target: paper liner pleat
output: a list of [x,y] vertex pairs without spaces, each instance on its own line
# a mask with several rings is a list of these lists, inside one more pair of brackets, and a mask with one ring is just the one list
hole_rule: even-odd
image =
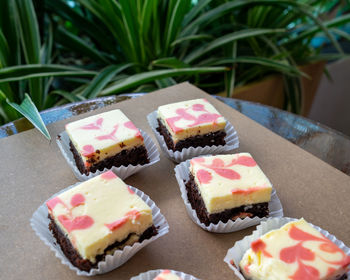
[[116,167],[113,167],[110,169],[105,168],[103,171],[98,170],[94,172],[90,172],[89,175],[81,174],[77,167],[72,153],[70,149],[70,140],[68,135],[66,131],[59,134],[56,141],[62,153],[68,164],[71,168],[73,172],[77,179],[81,181],[85,181],[101,174],[109,170],[113,171],[115,174],[123,180],[135,173],[145,168],[158,162],[160,158],[158,149],[148,134],[141,130],[140,129],[141,134],[144,139],[144,144],[147,151],[148,157],[150,162],[146,164],[140,165],[141,164]]
[[168,269],[160,269],[156,270],[153,270],[142,273],[137,276],[132,277],[130,280],[152,280],[161,273],[163,272],[161,271],[167,270],[171,271],[174,274],[178,276],[183,280],[199,280],[199,279],[191,275],[181,272]]
[[[251,235],[245,237],[241,240],[236,242],[233,247],[229,249],[224,259],[224,260],[228,265],[234,272],[237,277],[242,280],[247,280],[240,271],[239,264],[242,259],[245,252],[250,248],[250,244],[254,241],[258,239],[263,235],[272,230],[281,228],[284,225],[292,221],[295,221],[299,219],[284,217],[282,218],[270,218],[264,221],[262,221],[260,225],[258,225]],[[348,247],[341,241],[327,231],[322,229],[310,223],[309,224],[313,227],[334,243],[348,255],[350,255],[350,248]],[[350,278],[350,272],[348,272],[346,277]]]
[[[207,226],[198,219],[196,212],[192,207],[188,199],[187,192],[185,184],[189,179],[189,175],[190,159],[179,164],[175,168],[175,175],[180,188],[182,198],[186,207],[187,212],[191,219],[195,223],[203,229],[211,232],[222,233],[228,233],[238,231],[258,224],[262,221],[268,219],[266,218],[252,217],[254,218],[247,217],[243,219],[239,218],[234,221],[230,220],[224,224],[221,220],[219,223],[215,224],[212,223]],[[273,187],[271,195],[271,200],[269,203],[269,217],[283,217],[283,208],[281,203],[278,197],[275,189]]]
[[195,147],[185,148],[180,151],[173,151],[168,149],[164,140],[164,138],[157,130],[158,125],[157,118],[157,110],[147,115],[147,119],[160,146],[163,151],[168,158],[178,163],[183,161],[200,155],[213,154],[218,154],[227,153],[231,152],[239,147],[239,142],[238,135],[232,124],[226,120],[225,132],[226,132],[225,142],[227,143],[224,145],[199,147],[193,148]]
[[[44,243],[50,247],[50,248],[61,261],[64,264],[74,271],[80,276],[91,276],[106,273],[117,268],[122,265],[141,249],[165,234],[169,233],[169,226],[165,218],[161,213],[160,210],[155,203],[151,200],[149,196],[136,188],[129,186],[152,210],[153,220],[154,225],[157,229],[158,233],[154,236],[141,242],[137,242],[130,246],[129,245],[125,246],[123,250],[116,250],[113,255],[107,255],[104,261],[100,261],[98,264],[98,268],[92,268],[89,272],[83,271],[72,265],[68,258],[63,253],[49,229],[49,224],[48,211],[45,203],[40,206],[34,213],[30,221],[31,226],[35,232]],[[82,183],[77,183],[59,192],[51,197],[50,199],[69,189]]]

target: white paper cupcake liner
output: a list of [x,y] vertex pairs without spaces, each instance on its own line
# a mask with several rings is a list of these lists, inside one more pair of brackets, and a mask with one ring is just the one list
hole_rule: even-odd
[[[230,220],[224,224],[221,220],[218,224],[211,224],[207,226],[198,219],[196,212],[192,207],[188,199],[187,192],[185,184],[189,179],[189,175],[190,159],[179,164],[175,168],[175,175],[180,188],[182,198],[185,204],[187,212],[191,219],[195,223],[203,229],[211,232],[222,233],[229,233],[241,230],[258,224],[262,221],[268,218],[261,218],[257,217],[251,218],[247,217],[243,219],[239,218],[234,221]],[[271,200],[269,203],[269,217],[283,217],[283,210],[282,205],[278,197],[275,189],[273,189],[271,195]]]
[[[142,273],[137,276],[132,277],[130,280],[152,280],[161,273],[163,272],[161,271],[168,270],[166,269],[160,269],[156,270],[153,270]],[[191,275],[181,272],[168,269],[171,272],[179,277],[184,280],[199,280],[199,279]]]
[[168,158],[178,163],[183,161],[200,155],[213,154],[217,154],[228,153],[239,147],[239,142],[238,135],[232,124],[226,120],[226,124],[225,129],[226,135],[225,139],[226,143],[225,145],[213,146],[184,148],[181,152],[179,151],[173,151],[168,149],[164,140],[164,137],[156,130],[158,126],[157,117],[157,110],[147,115],[147,120],[153,131],[161,148],[164,152]]
[[148,134],[141,130],[140,129],[141,134],[144,139],[145,148],[146,148],[148,156],[150,162],[146,164],[142,165],[139,164],[135,166],[133,165],[114,167],[110,169],[105,168],[102,172],[98,170],[94,172],[90,172],[89,175],[81,174],[77,167],[72,153],[70,150],[70,140],[68,135],[65,130],[59,134],[56,141],[62,153],[68,164],[71,168],[73,172],[77,179],[81,181],[85,181],[101,174],[109,170],[113,171],[115,174],[123,180],[142,169],[154,164],[160,160],[158,149],[155,144],[152,140]]
[[[130,246],[129,245],[125,246],[123,250],[116,250],[113,255],[107,255],[104,261],[100,261],[98,264],[98,268],[91,269],[89,272],[83,271],[72,265],[71,263],[63,253],[49,229],[49,224],[48,211],[45,203],[40,206],[34,213],[30,221],[31,226],[35,232],[44,243],[49,246],[51,250],[55,252],[56,257],[60,259],[62,263],[66,265],[80,276],[91,276],[106,273],[117,268],[122,265],[141,249],[165,234],[169,233],[169,226],[165,218],[161,213],[160,210],[155,203],[151,200],[149,196],[136,188],[129,186],[152,210],[153,220],[154,225],[157,229],[158,233],[154,236],[141,242],[137,242]],[[80,182],[62,190],[51,197],[47,201],[67,190],[68,190],[82,183]]]
[[[272,230],[277,229],[288,223],[299,219],[284,217],[282,218],[270,218],[258,225],[255,231],[251,235],[247,236],[241,240],[236,242],[233,247],[228,250],[227,254],[224,259],[224,260],[234,272],[237,277],[241,280],[246,280],[242,274],[239,269],[239,264],[245,253],[250,247],[251,243],[259,238],[266,233]],[[313,227],[334,243],[348,255],[350,255],[350,249],[341,241],[327,231],[322,229],[319,227],[309,223]],[[350,276],[350,272],[346,274],[349,279]]]

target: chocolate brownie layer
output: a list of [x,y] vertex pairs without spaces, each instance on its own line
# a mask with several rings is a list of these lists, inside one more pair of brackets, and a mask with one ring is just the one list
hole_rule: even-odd
[[[113,249],[126,243],[132,234],[130,234],[127,238],[120,242],[116,242],[109,246],[105,249],[103,254],[96,256],[96,263],[92,263],[91,261],[82,258],[79,254],[74,248],[69,240],[66,236],[60,229],[54,221],[50,215],[47,216],[50,220],[49,228],[55,238],[57,242],[60,246],[62,251],[72,264],[77,267],[81,270],[85,271],[89,271],[93,268],[96,268],[98,263],[104,259],[108,251]],[[141,242],[146,239],[150,239],[150,238],[158,233],[154,225],[145,230],[138,240]]]
[[157,131],[163,136],[168,149],[175,151],[180,151],[184,148],[194,147],[198,147],[225,145],[226,143],[224,138],[226,137],[226,132],[222,130],[220,131],[209,133],[208,134],[192,136],[183,140],[181,140],[174,145],[174,143],[169,132],[158,118],[158,124]]
[[225,210],[223,212],[212,214],[208,214],[203,200],[196,184],[194,178],[192,174],[190,174],[190,178],[188,182],[185,183],[186,188],[189,201],[192,207],[196,212],[199,220],[207,226],[211,223],[216,224],[220,221],[224,222],[224,223],[231,219],[234,220],[238,218],[253,217],[257,216],[261,218],[268,216],[269,212],[267,202],[248,205],[244,205],[239,207],[234,208]]
[[104,160],[94,163],[92,158],[91,160],[89,169],[86,168],[81,157],[74,146],[70,140],[70,149],[73,154],[74,159],[77,166],[80,172],[87,175],[91,172],[94,172],[98,170],[102,171],[106,168],[109,169],[115,166],[115,167],[131,165],[136,165],[141,164],[141,165],[149,163],[147,151],[144,146],[139,146],[129,150],[123,150],[119,153],[114,156],[106,158]]

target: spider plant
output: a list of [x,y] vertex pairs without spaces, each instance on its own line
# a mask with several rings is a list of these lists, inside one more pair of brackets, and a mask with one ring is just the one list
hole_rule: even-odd
[[[85,66],[103,69],[86,89],[84,85],[73,93],[80,98],[90,98],[103,95],[116,94],[127,91],[149,91],[187,80],[215,94],[224,88],[231,97],[235,86],[243,85],[260,79],[274,73],[282,73],[285,80],[286,108],[298,114],[301,107],[301,89],[300,78],[307,75],[299,70],[298,65],[322,59],[344,57],[343,52],[334,35],[342,33],[336,28],[350,21],[350,16],[346,15],[327,21],[320,20],[328,1],[302,0],[298,1],[286,0],[200,0],[195,5],[189,0],[149,0],[145,1],[129,0],[110,1],[106,0],[77,0],[70,6],[63,0],[54,2],[50,1],[46,2],[47,12],[54,16],[58,25],[56,38],[63,51],[69,50],[89,58],[92,61]],[[320,32],[324,33],[335,46],[339,53],[323,57],[319,53],[320,49],[314,49],[309,42]],[[187,69],[206,69],[206,71],[186,73]],[[177,73],[181,76],[165,77],[170,73]],[[115,64],[119,64],[115,74],[112,70]],[[220,67],[216,70],[208,71],[211,67]],[[66,27],[62,29],[62,22]]]
[[[21,0],[1,1],[1,5],[7,9],[0,10],[8,17],[0,19],[0,28],[9,47],[4,48],[0,36],[0,57],[0,63],[2,57],[8,58],[10,49],[18,50],[17,59],[0,65],[0,87],[10,102],[20,102],[24,96],[24,92],[28,91],[39,110],[64,103],[125,92],[138,91],[145,92],[175,84],[187,80],[202,88],[214,93],[224,89],[230,96],[235,86],[247,83],[273,73],[282,73],[285,78],[289,108],[297,113],[301,105],[299,79],[303,74],[297,66],[301,63],[319,59],[317,51],[310,46],[310,41],[318,32],[323,32],[336,47],[342,56],[342,51],[334,36],[339,27],[350,21],[350,16],[346,15],[327,21],[320,20],[319,1],[303,0],[198,0],[195,4],[190,0],[66,0],[44,1],[44,6],[39,6],[39,25],[32,1],[25,1],[26,5],[17,5]],[[1,108],[8,120],[15,118],[6,113],[8,106],[0,95]],[[7,28],[5,23],[12,20],[12,31]]]
[[[243,30],[248,29],[266,29],[275,28],[284,30],[286,32],[252,37],[229,44],[205,60],[200,61],[200,65],[222,65],[231,66],[231,70],[225,73],[225,85],[221,85],[221,89],[225,86],[226,96],[232,96],[234,88],[254,82],[275,73],[282,74],[285,86],[285,108],[298,114],[302,107],[302,91],[301,76],[309,78],[306,74],[292,75],[290,69],[282,66],[296,67],[321,60],[342,58],[346,56],[343,51],[335,36],[341,35],[348,40],[349,36],[338,28],[350,21],[350,15],[345,15],[329,20],[322,20],[325,12],[333,8],[337,2],[339,6],[341,1],[332,1],[334,5],[330,6],[329,1],[309,1],[302,1],[265,1],[259,1],[228,12],[215,21],[211,26],[219,35],[223,35],[233,29]],[[320,54],[321,48],[314,48],[310,42],[321,33],[335,46],[336,53],[324,55]],[[214,0],[209,3],[211,11],[225,7],[227,12],[237,1]],[[215,88],[219,85],[214,83]],[[275,63],[279,64],[277,69]],[[212,76],[213,81],[216,78]]]
[[[47,33],[44,40],[41,39],[38,23],[34,7],[32,1],[9,0],[0,0],[0,123],[5,123],[20,117],[20,113],[24,115],[49,138],[48,133],[41,119],[38,109],[40,110],[51,107],[59,100],[54,96],[48,94],[52,83],[52,77],[65,75],[70,76],[78,75],[81,76],[94,76],[96,72],[63,65],[53,64],[53,47],[52,26],[49,21],[43,33]],[[15,104],[22,102],[21,106]],[[26,94],[28,91],[30,95]]]

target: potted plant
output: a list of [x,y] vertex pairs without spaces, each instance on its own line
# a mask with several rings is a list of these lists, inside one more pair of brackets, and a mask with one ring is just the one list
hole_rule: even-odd
[[[0,22],[0,44],[0,90],[4,92],[0,96],[3,120],[11,120],[15,114],[7,106],[5,100],[10,104],[19,103],[28,91],[39,110],[69,102],[125,92],[146,92],[187,80],[213,94],[224,90],[229,97],[234,92],[240,93],[240,87],[276,74],[281,76],[284,91],[283,98],[284,107],[294,112],[301,112],[302,104],[301,79],[310,77],[299,65],[324,59],[317,49],[310,46],[310,40],[321,30],[336,47],[343,57],[341,49],[333,34],[344,35],[336,28],[350,21],[350,16],[346,15],[326,21],[321,20],[319,8],[323,1],[265,0],[201,0],[196,3],[190,0],[127,0],[111,1],[107,0],[45,1],[34,1],[36,8],[30,0],[19,6],[19,0],[1,3],[4,16]],[[9,59],[12,48],[16,50],[16,59]],[[30,106],[29,113],[35,109]]]
[[[75,6],[68,10],[63,0],[59,9],[55,3],[47,2],[47,10],[66,22],[70,22],[78,28],[78,32],[68,28],[57,30],[60,45],[70,50],[81,51],[79,44],[69,43],[69,38],[83,41],[88,48],[86,37],[93,44],[101,57],[109,53],[110,63],[136,63],[123,71],[125,76],[121,79],[113,77],[98,94],[104,95],[115,94],[125,91],[148,91],[186,80],[212,93],[217,93],[224,89],[226,96],[240,97],[249,100],[253,100],[280,107],[298,113],[306,113],[311,106],[311,102],[322,74],[325,60],[345,56],[334,34],[345,35],[336,28],[350,21],[350,15],[341,16],[334,19],[323,20],[325,14],[341,3],[335,0],[331,6],[327,1],[255,0],[202,0],[195,4],[188,0],[168,1],[162,0],[146,1],[141,4],[136,1],[119,1],[115,4],[89,0],[77,1]],[[151,75],[148,71],[162,71],[166,69],[170,71],[190,68],[195,69],[199,67],[206,69],[213,67],[221,67],[220,71],[193,73],[189,75],[174,76],[161,79]],[[324,56],[320,54],[321,47],[315,48],[310,43],[321,31],[334,45],[338,53]],[[90,30],[91,25],[104,27],[104,38],[108,38],[107,43],[101,46],[96,36],[103,33]],[[81,22],[81,14],[86,14],[87,21]],[[268,98],[260,91],[265,87]],[[120,46],[117,52],[113,45]],[[147,78],[143,78],[144,73],[148,73]],[[254,82],[262,81],[254,86]]]

